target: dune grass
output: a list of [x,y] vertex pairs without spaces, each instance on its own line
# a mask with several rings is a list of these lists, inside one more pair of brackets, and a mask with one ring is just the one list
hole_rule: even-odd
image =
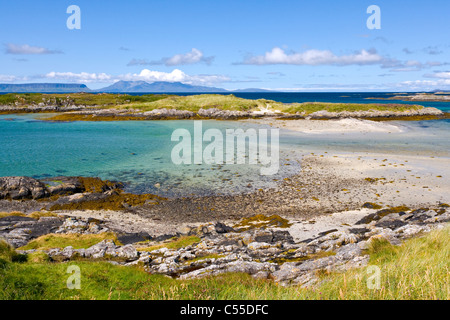
[[[93,262],[81,261],[66,263],[47,263],[45,257],[34,257],[34,261],[26,261],[6,244],[0,242],[0,288],[0,299],[221,299],[225,300],[236,299],[281,299],[285,300],[302,299],[433,299],[448,300],[450,296],[450,240],[450,227],[432,232],[423,237],[408,240],[400,246],[393,246],[382,240],[374,241],[368,250],[370,257],[369,265],[380,267],[380,289],[371,289],[366,285],[370,275],[366,268],[354,269],[341,273],[334,273],[319,272],[321,282],[317,287],[308,289],[297,286],[282,287],[270,280],[253,279],[250,275],[233,273],[193,280],[178,280],[159,275],[150,275],[138,267],[127,267],[114,265],[104,262]],[[81,268],[81,290],[70,290],[65,287],[68,278],[67,269],[73,263]]]
[[380,289],[369,289],[367,285],[368,275],[366,269],[354,269],[341,274],[335,273],[326,277],[327,281],[319,288],[324,299],[343,299],[418,300],[428,299],[439,300],[448,300],[450,296],[450,226],[445,229],[433,232],[423,237],[410,239],[400,246],[393,246],[387,241],[382,239],[372,242],[369,252],[370,256],[369,265],[379,267],[381,278]]

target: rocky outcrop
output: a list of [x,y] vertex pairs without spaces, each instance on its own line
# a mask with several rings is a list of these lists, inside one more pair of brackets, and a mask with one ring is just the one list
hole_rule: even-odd
[[50,193],[47,189],[44,183],[38,180],[28,177],[0,177],[0,199],[38,199],[43,198],[50,195]]
[[0,177],[0,199],[20,200],[23,199],[40,199],[56,195],[71,195],[81,193],[103,193],[109,191],[120,189],[124,186],[122,183],[108,181],[104,181],[98,178],[72,177],[57,177],[39,180],[29,177],[17,176],[15,177]]
[[197,112],[198,116],[206,118],[220,119],[229,120],[243,118],[248,118],[252,116],[252,113],[248,112],[229,110],[222,110],[217,108],[213,108],[205,109],[202,108]]
[[0,238],[5,240],[14,247],[17,248],[25,245],[33,239],[46,234],[55,233],[63,223],[64,218],[54,217],[43,217],[36,219],[24,216],[9,216],[0,218]]
[[[354,268],[366,266],[369,258],[365,253],[374,239],[384,239],[394,245],[399,245],[405,239],[426,233],[438,228],[443,228],[450,220],[450,210],[443,204],[437,207],[395,212],[391,209],[375,210],[363,219],[342,229],[318,230],[316,236],[299,241],[295,241],[290,232],[296,225],[285,225],[284,228],[270,226],[251,228],[241,228],[231,227],[221,223],[211,223],[189,228],[184,231],[184,237],[196,237],[196,242],[177,249],[172,249],[164,244],[182,235],[170,235],[154,238],[147,234],[122,234],[117,238],[127,240],[121,246],[111,240],[105,240],[87,249],[76,249],[69,247],[47,250],[49,257],[56,261],[62,261],[82,258],[97,260],[104,260],[125,265],[139,265],[150,273],[161,274],[182,279],[190,279],[230,272],[241,272],[249,274],[256,278],[272,279],[283,285],[297,284],[308,287],[318,284],[317,271],[322,270],[339,272]],[[100,234],[107,231],[113,231],[120,234],[120,230],[110,230],[103,221],[62,216],[35,220],[25,217],[9,217],[0,219],[0,236],[15,246],[22,245],[31,240],[30,233],[35,235],[45,233],[66,234],[70,233],[89,234]],[[30,250],[21,253],[29,253],[34,251]]]

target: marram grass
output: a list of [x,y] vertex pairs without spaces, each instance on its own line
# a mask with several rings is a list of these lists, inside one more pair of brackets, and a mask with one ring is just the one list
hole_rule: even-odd
[[[284,300],[301,299],[433,299],[448,300],[450,296],[449,278],[450,248],[450,226],[443,229],[435,231],[422,237],[408,240],[400,246],[394,247],[384,240],[375,241],[368,250],[370,257],[369,265],[380,267],[380,287],[371,289],[367,285],[370,276],[365,268],[349,270],[343,273],[330,273],[322,272],[318,275],[321,281],[320,285],[314,288],[307,289],[296,286],[283,287],[270,280],[257,280],[247,275],[234,273],[194,280],[182,281],[159,275],[150,275],[138,267],[127,267],[114,265],[104,262],[93,262],[81,261],[66,263],[47,263],[45,257],[33,257],[32,261],[24,261],[23,257],[16,254],[5,242],[0,244],[0,299],[220,299],[224,300],[237,299],[280,299]],[[66,285],[69,274],[66,273],[68,266],[77,264],[81,270],[81,290],[69,290]]]

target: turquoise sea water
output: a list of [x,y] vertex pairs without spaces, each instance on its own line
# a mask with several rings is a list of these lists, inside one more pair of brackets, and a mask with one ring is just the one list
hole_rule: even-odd
[[[0,176],[31,176],[37,178],[61,176],[92,176],[125,182],[127,191],[139,193],[153,193],[166,196],[175,196],[225,194],[250,191],[261,188],[273,186],[280,180],[299,171],[300,166],[294,153],[307,153],[316,151],[363,152],[388,152],[418,155],[430,155],[450,158],[450,120],[442,120],[403,122],[390,122],[403,128],[403,132],[392,134],[369,133],[365,134],[325,134],[317,135],[281,130],[280,137],[280,170],[275,176],[264,176],[260,174],[261,165],[208,165],[204,164],[176,165],[171,162],[171,150],[178,143],[170,141],[172,133],[175,129],[184,128],[193,133],[193,121],[188,120],[168,121],[70,122],[64,123],[39,120],[40,115],[31,114],[21,115],[0,115]],[[203,120],[203,129],[215,128],[223,132],[227,129],[236,129],[261,128],[261,126],[246,122]],[[253,94],[241,94],[247,98],[263,97],[286,102],[313,101],[313,95],[280,94],[285,96],[269,97],[264,93],[257,96]],[[374,102],[361,97],[335,93],[330,95],[318,94],[317,101]],[[436,106],[443,110],[449,110],[449,103],[422,103],[427,106]]]
[[[171,159],[171,150],[178,142],[171,142],[172,132],[176,129],[183,128],[193,132],[193,121],[128,121],[106,122],[70,122],[66,123],[41,121],[36,119],[36,115],[0,115],[0,176],[30,176],[38,178],[61,176],[92,176],[125,182],[128,191],[140,193],[155,193],[167,196],[222,194],[250,191],[267,186],[275,185],[276,181],[293,174],[299,167],[299,163],[293,160],[286,160],[287,154],[285,150],[280,151],[281,165],[278,174],[271,176],[260,176],[261,164],[208,165],[204,164],[174,165]],[[210,128],[216,128],[223,132],[227,129],[245,129],[258,126],[251,124],[241,124],[234,121],[202,121],[204,131]],[[210,144],[205,141],[204,146]]]

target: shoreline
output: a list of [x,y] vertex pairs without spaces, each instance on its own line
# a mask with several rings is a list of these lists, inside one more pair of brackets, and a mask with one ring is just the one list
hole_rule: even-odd
[[[76,194],[55,200],[0,200],[0,211],[10,212],[15,211],[30,212],[46,210],[59,214],[75,215],[87,218],[100,218],[108,220],[108,216],[118,224],[137,232],[141,229],[156,235],[179,232],[180,226],[195,225],[216,221],[234,221],[257,214],[269,216],[275,214],[285,218],[305,220],[335,213],[361,209],[365,203],[373,203],[383,207],[405,206],[414,209],[450,202],[450,170],[447,165],[447,159],[418,156],[344,153],[340,154],[317,153],[303,156],[301,171],[279,183],[277,187],[249,193],[223,196],[201,196],[167,199],[144,201],[135,206],[114,209],[110,211],[103,209],[103,200],[98,203],[98,210],[91,206],[94,198],[85,193],[85,201],[90,201],[87,210],[79,210],[77,206],[71,205],[72,201],[78,202],[82,194]],[[59,210],[57,206],[50,210],[57,203],[68,203],[68,209]],[[120,196],[117,201],[125,201]],[[101,193],[98,198],[105,199]],[[120,223],[121,219],[127,223]]]
[[[48,118],[44,118],[41,120],[66,122],[75,121],[134,121],[157,120],[250,120],[255,119],[298,120],[302,119],[307,120],[326,120],[355,119],[377,121],[409,121],[450,119],[450,114],[439,110],[435,108],[428,107],[418,110],[396,111],[353,111],[331,112],[324,110],[306,114],[298,113],[294,114],[278,112],[240,111],[221,110],[216,108],[206,109],[201,109],[197,112],[173,109],[157,109],[145,112],[124,110],[109,109],[74,111],[61,112],[61,110],[48,110],[47,113],[59,113]],[[40,113],[40,111],[33,111],[33,113]]]

